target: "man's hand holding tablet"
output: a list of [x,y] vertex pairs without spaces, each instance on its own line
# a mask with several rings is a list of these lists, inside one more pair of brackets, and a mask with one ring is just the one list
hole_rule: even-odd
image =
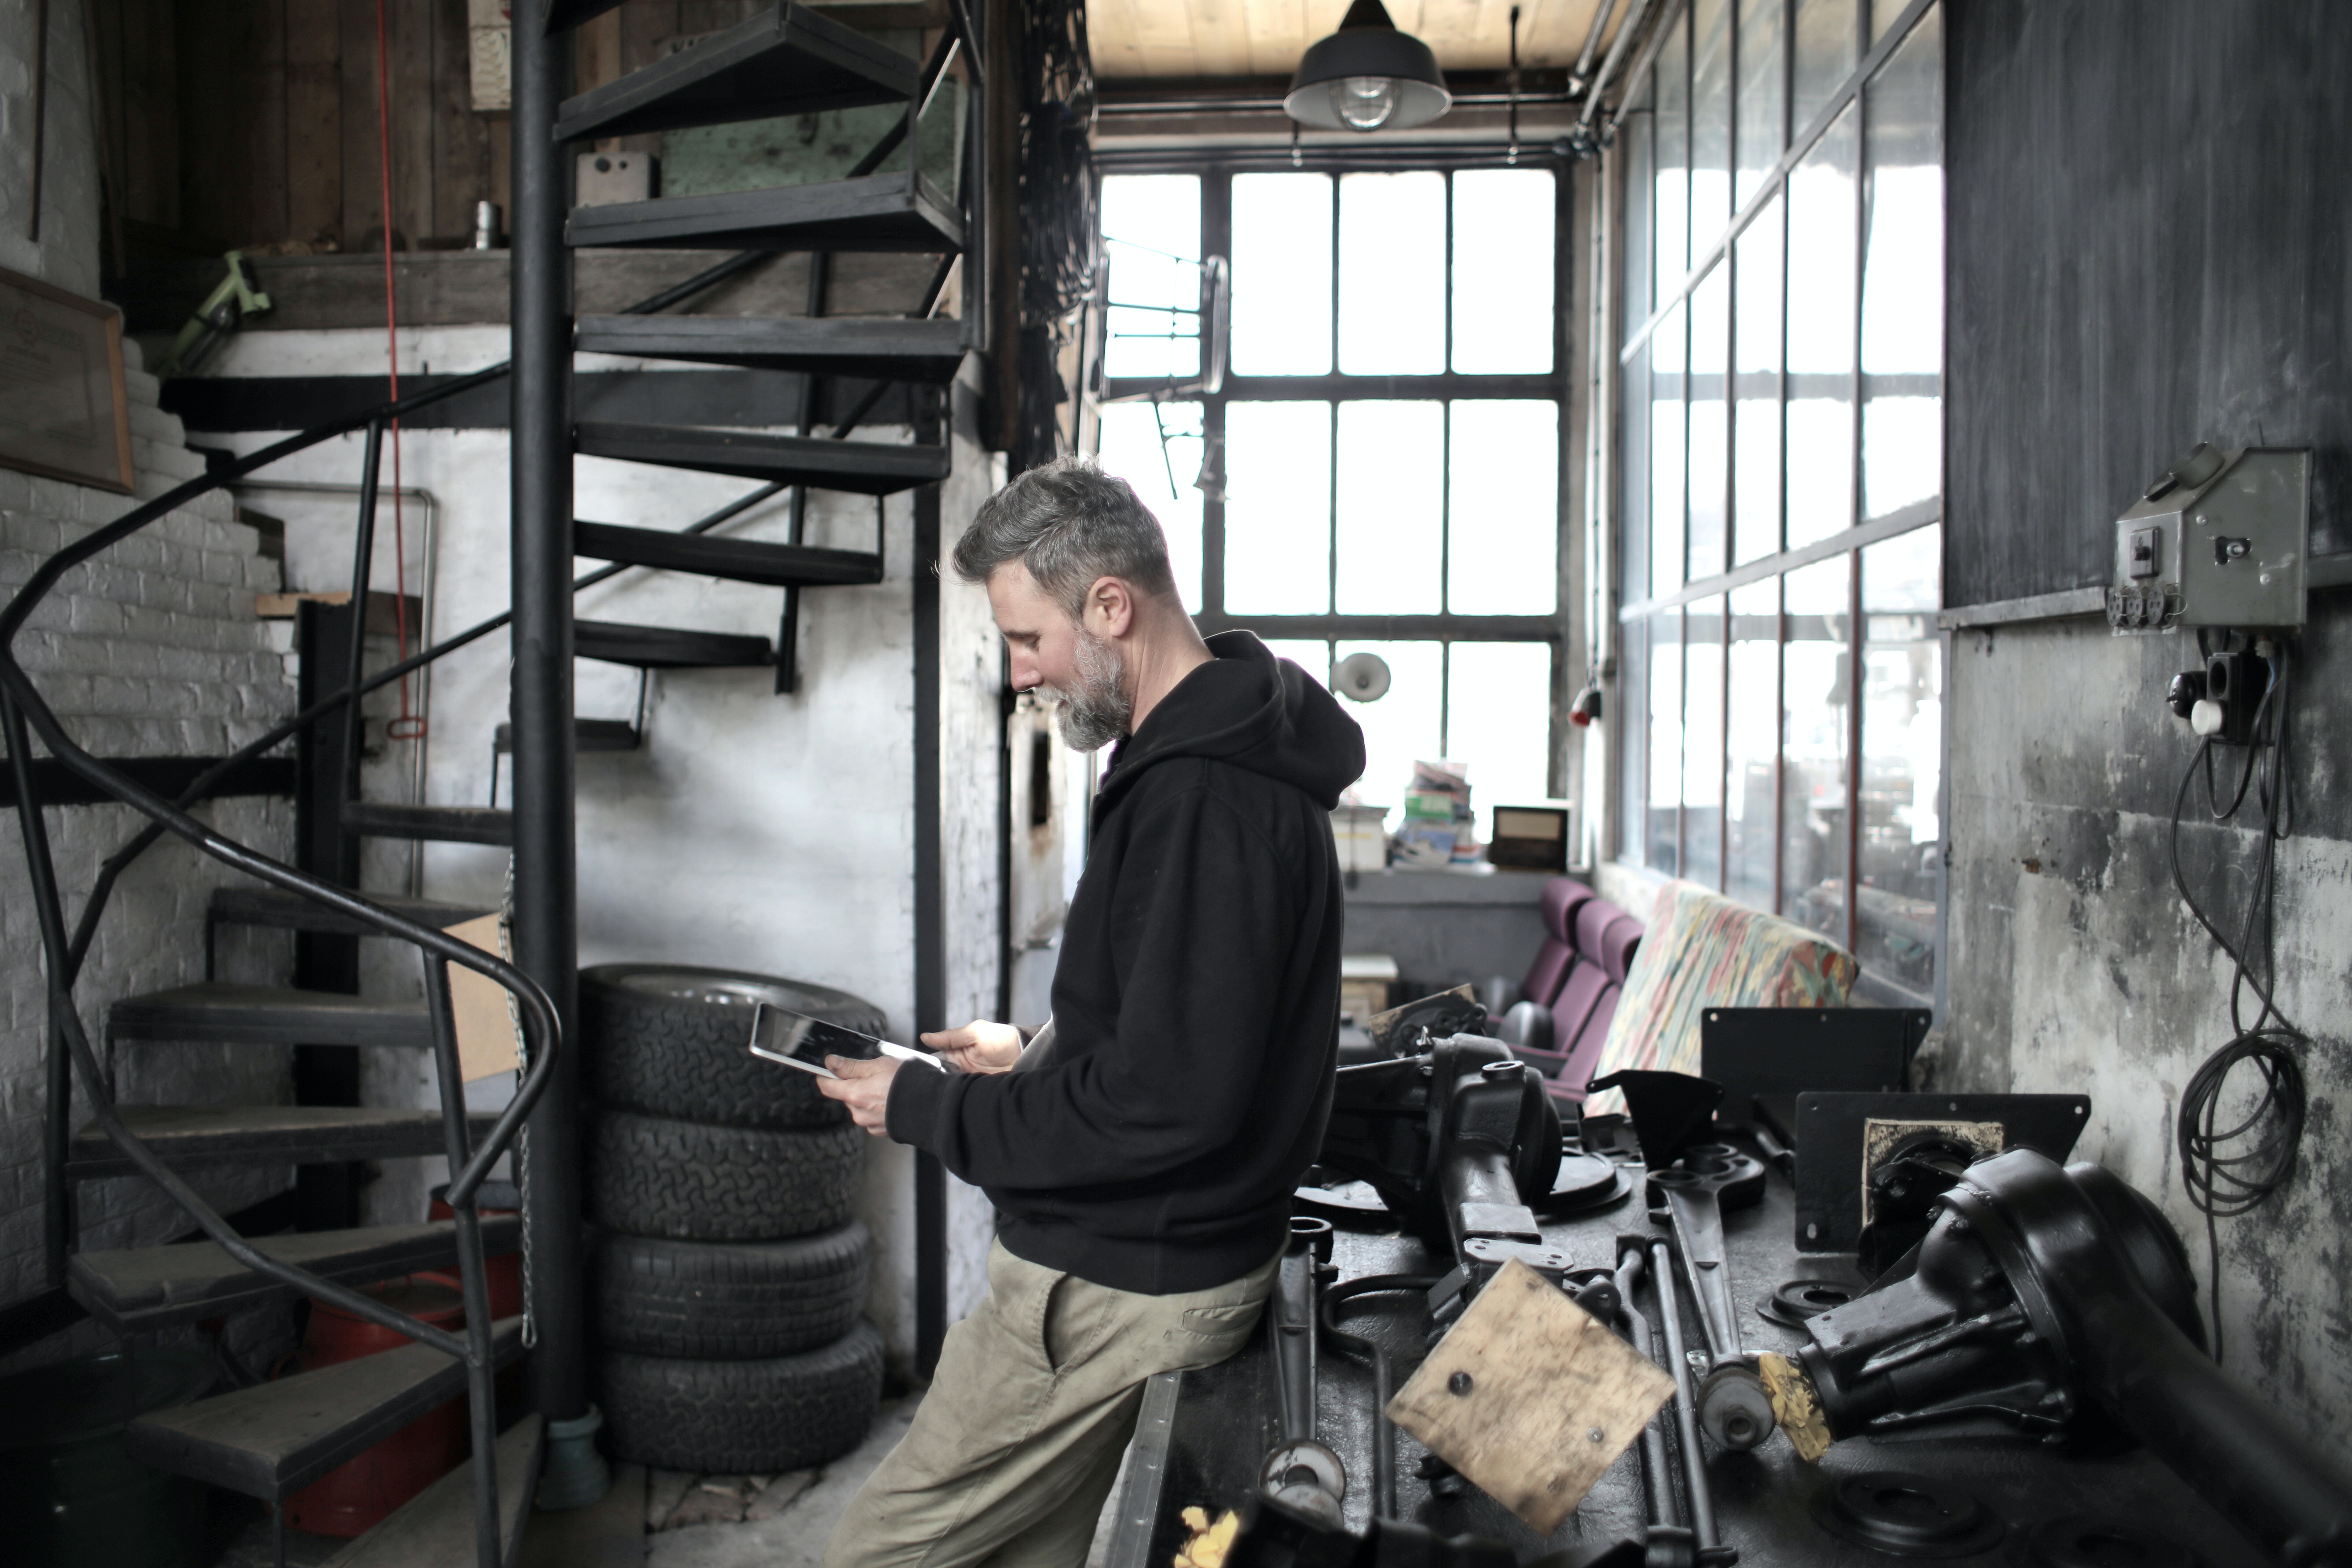
[[937,1057],[762,1003],[755,1009],[750,1050],[755,1056],[816,1075],[820,1094],[846,1105],[856,1124],[877,1136],[885,1135],[888,1088],[901,1060],[919,1060],[937,1069],[945,1070]]

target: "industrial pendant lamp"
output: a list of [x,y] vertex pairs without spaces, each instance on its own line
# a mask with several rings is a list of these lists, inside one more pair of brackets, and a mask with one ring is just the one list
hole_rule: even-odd
[[1362,132],[1418,127],[1444,114],[1452,101],[1432,50],[1418,39],[1397,30],[1380,0],[1354,0],[1338,31],[1307,49],[1285,101],[1286,112],[1297,121],[1313,128]]

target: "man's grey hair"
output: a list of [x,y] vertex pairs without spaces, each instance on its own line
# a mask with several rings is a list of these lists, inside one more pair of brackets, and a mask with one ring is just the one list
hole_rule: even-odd
[[1091,458],[1063,456],[1024,472],[984,503],[954,548],[952,561],[961,578],[983,584],[999,567],[1018,559],[1044,593],[1078,620],[1089,587],[1103,575],[1118,577],[1149,595],[1173,595],[1174,584],[1162,529],[1126,480],[1104,474]]

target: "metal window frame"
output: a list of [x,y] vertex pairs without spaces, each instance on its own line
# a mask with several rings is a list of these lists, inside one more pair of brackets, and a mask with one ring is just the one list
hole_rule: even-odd
[[[1647,552],[1651,580],[1638,599],[1620,582],[1615,618],[1621,626],[1647,626],[1653,617],[1685,607],[1720,595],[1727,607],[1726,692],[1728,698],[1728,609],[1730,591],[1843,554],[1848,557],[1848,635],[1843,653],[1847,691],[1844,861],[1846,888],[1843,940],[1850,952],[1858,950],[1858,897],[1863,734],[1861,691],[1864,661],[1862,552],[1869,546],[1941,521],[1941,495],[1871,521],[1864,518],[1862,314],[1866,290],[1869,134],[1867,89],[1884,66],[1906,45],[1937,0],[1912,0],[1874,43],[1869,0],[1853,0],[1854,67],[1799,132],[1794,134],[1797,0],[1790,0],[1780,12],[1781,123],[1786,150],[1763,180],[1704,249],[1698,250],[1685,197],[1685,225],[1694,253],[1690,266],[1671,290],[1655,290],[1657,202],[1654,193],[1640,203],[1640,216],[1651,229],[1647,240],[1648,279],[1636,279],[1624,269],[1624,287],[1653,290],[1646,314],[1627,331],[1612,366],[1615,386],[1649,349],[1659,327],[1678,309],[1685,319],[1682,403],[1686,414],[1691,402],[1689,306],[1696,289],[1720,266],[1728,298],[1725,330],[1732,374],[1725,379],[1724,570],[1689,577],[1691,498],[1688,441],[1683,450],[1683,573],[1677,588],[1655,593],[1655,549]],[[1851,107],[1855,116],[1853,360],[1848,374],[1853,463],[1848,528],[1799,548],[1788,547],[1789,458],[1785,413],[1790,399],[1788,285],[1790,251],[1795,225],[1784,201],[1790,177]],[[1738,401],[1734,393],[1738,325],[1738,240],[1773,202],[1782,201],[1780,390],[1779,551],[1738,564],[1736,469]],[[1696,45],[1695,6],[1681,3],[1665,18],[1629,80],[1624,103],[1612,123],[1621,128],[1632,116],[1656,116],[1657,86],[1649,83],[1649,107],[1636,109],[1647,71],[1654,73],[1668,28],[1685,28],[1684,70],[1691,71]],[[1648,813],[1653,765],[1648,689],[1641,714],[1623,709],[1622,731],[1639,759],[1641,832],[1618,835],[1619,852],[1636,844],[1644,864],[1649,858]],[[1786,662],[1783,657],[1777,683],[1782,716],[1775,754],[1773,912],[1785,914]],[[1738,0],[1726,0],[1730,57],[1726,106],[1732,130],[1727,174],[1736,181],[1738,162],[1740,16]],[[1685,176],[1690,171],[1697,109],[1694,84],[1686,83],[1682,98]],[[1720,822],[1717,859],[1718,891],[1729,878],[1727,810]],[[1676,876],[1688,863],[1686,808],[1677,804]],[[1720,757],[1727,772],[1718,792],[1727,801],[1729,703],[1725,701]],[[1612,473],[1612,494],[1616,496],[1637,457],[1628,449]],[[1620,497],[1617,529],[1653,528],[1648,510],[1638,521],[1624,512]],[[1622,262],[1627,235],[1622,231],[1601,237],[1613,257]],[[1787,645],[1789,628],[1785,594],[1780,595],[1780,642]],[[1651,136],[1651,179],[1655,183],[1656,135]],[[1645,688],[1654,683],[1654,659],[1645,660]],[[1612,153],[1613,174],[1622,180],[1624,160]],[[1629,215],[1635,204],[1628,197],[1616,205]],[[1938,951],[1937,984],[1940,993],[1942,963]],[[1686,773],[1677,769],[1677,796]],[[1654,419],[1644,426],[1654,441]],[[1656,495],[1645,489],[1653,510]]]
[[[1245,627],[1271,639],[1343,641],[1434,641],[1440,648],[1439,730],[1442,749],[1451,747],[1451,652],[1455,642],[1540,643],[1550,648],[1546,789],[1554,799],[1565,795],[1566,667],[1573,609],[1569,585],[1570,538],[1570,350],[1572,164],[1524,147],[1515,165],[1498,150],[1467,150],[1456,154],[1418,153],[1386,162],[1254,150],[1129,155],[1105,165],[1106,174],[1192,174],[1200,177],[1202,253],[1231,255],[1233,176],[1244,173],[1323,174],[1436,172],[1444,177],[1444,371],[1430,374],[1349,374],[1338,369],[1341,269],[1339,195],[1335,182],[1330,206],[1332,370],[1316,375],[1226,374],[1218,392],[1171,395],[1166,401],[1200,406],[1203,441],[1223,444],[1228,405],[1243,402],[1321,402],[1328,405],[1329,539],[1324,611],[1294,615],[1234,614],[1225,607],[1225,507],[1221,499],[1203,497],[1202,605],[1194,619],[1203,635]],[[1554,610],[1547,615],[1469,615],[1451,609],[1451,440],[1454,405],[1486,400],[1548,401],[1559,410],[1556,476],[1556,587]],[[1352,401],[1434,401],[1441,408],[1439,605],[1435,614],[1374,614],[1337,612],[1339,405]],[[1453,372],[1454,174],[1464,171],[1513,167],[1548,170],[1555,176],[1553,370],[1540,374],[1470,374]],[[1156,379],[1105,377],[1104,395],[1115,399],[1150,394]]]

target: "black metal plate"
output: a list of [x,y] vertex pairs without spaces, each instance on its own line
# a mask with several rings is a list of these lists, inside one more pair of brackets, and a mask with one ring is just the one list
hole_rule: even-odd
[[1864,1123],[1870,1120],[1993,1121],[2003,1125],[2005,1148],[2027,1147],[2063,1163],[2088,1119],[2089,1096],[2055,1094],[1911,1094],[1906,1093],[1801,1092],[1796,1100],[1797,1139],[1795,1244],[1800,1252],[1852,1252],[1857,1247],[1863,1226],[1861,1199]]
[[1706,1008],[1701,1019],[1701,1076],[1724,1086],[1723,1117],[1744,1121],[1756,1118],[1755,1096],[1821,1091],[1900,1091],[1910,1057],[1932,1025],[1932,1014],[1923,1009],[1863,1008]]

